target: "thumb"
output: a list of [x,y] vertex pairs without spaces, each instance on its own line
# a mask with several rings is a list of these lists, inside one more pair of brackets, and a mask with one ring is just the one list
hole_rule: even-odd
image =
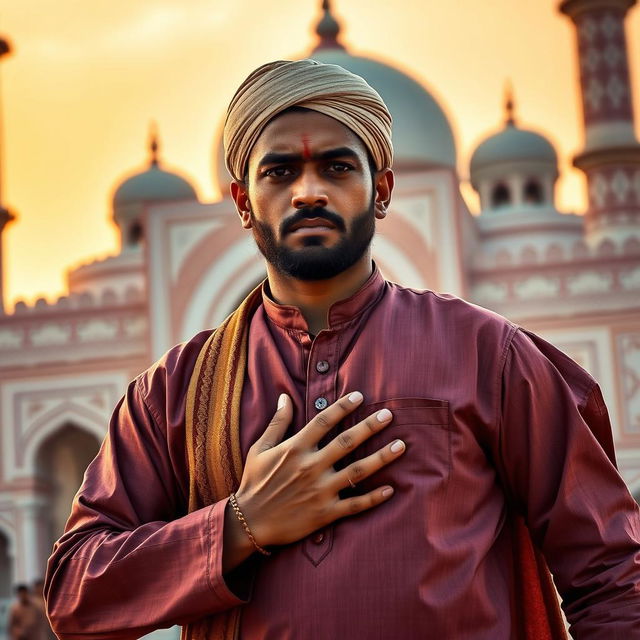
[[291,398],[283,392],[279,397],[276,411],[266,429],[256,442],[256,446],[259,452],[272,448],[281,442],[292,419],[293,413],[293,408]]

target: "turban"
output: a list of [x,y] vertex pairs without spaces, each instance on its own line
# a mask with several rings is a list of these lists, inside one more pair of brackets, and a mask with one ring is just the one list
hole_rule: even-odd
[[392,165],[391,116],[380,95],[363,79],[337,65],[321,63],[308,59],[298,61],[277,61],[263,65],[252,72],[237,90],[228,108],[223,135],[226,165],[232,177],[241,182],[244,178],[250,153],[259,136],[269,121],[288,108],[296,106],[313,110],[333,118],[354,132],[363,141],[378,171]]

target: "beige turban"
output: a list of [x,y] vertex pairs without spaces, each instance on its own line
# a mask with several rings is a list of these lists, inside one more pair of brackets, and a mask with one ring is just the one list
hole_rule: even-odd
[[236,92],[228,108],[223,135],[226,165],[232,176],[241,182],[244,178],[250,153],[260,134],[269,121],[287,108],[298,106],[316,111],[336,119],[358,135],[366,146],[378,171],[392,165],[391,116],[379,94],[363,79],[339,66],[307,59],[298,61],[278,61],[262,65],[250,74]]

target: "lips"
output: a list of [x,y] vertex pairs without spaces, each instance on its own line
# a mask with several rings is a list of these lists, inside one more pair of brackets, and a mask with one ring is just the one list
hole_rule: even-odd
[[290,227],[288,232],[291,233],[296,231],[300,229],[313,228],[320,228],[335,229],[336,225],[327,219],[318,217],[312,218],[305,218],[295,223]]

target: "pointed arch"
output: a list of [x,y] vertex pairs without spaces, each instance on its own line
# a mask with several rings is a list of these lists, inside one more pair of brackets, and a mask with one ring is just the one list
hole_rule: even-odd
[[31,426],[25,436],[24,445],[19,462],[28,475],[34,475],[37,470],[37,455],[43,442],[65,427],[70,424],[92,435],[100,442],[106,433],[107,424],[103,415],[84,406],[79,405],[70,400],[62,402],[38,418]]

